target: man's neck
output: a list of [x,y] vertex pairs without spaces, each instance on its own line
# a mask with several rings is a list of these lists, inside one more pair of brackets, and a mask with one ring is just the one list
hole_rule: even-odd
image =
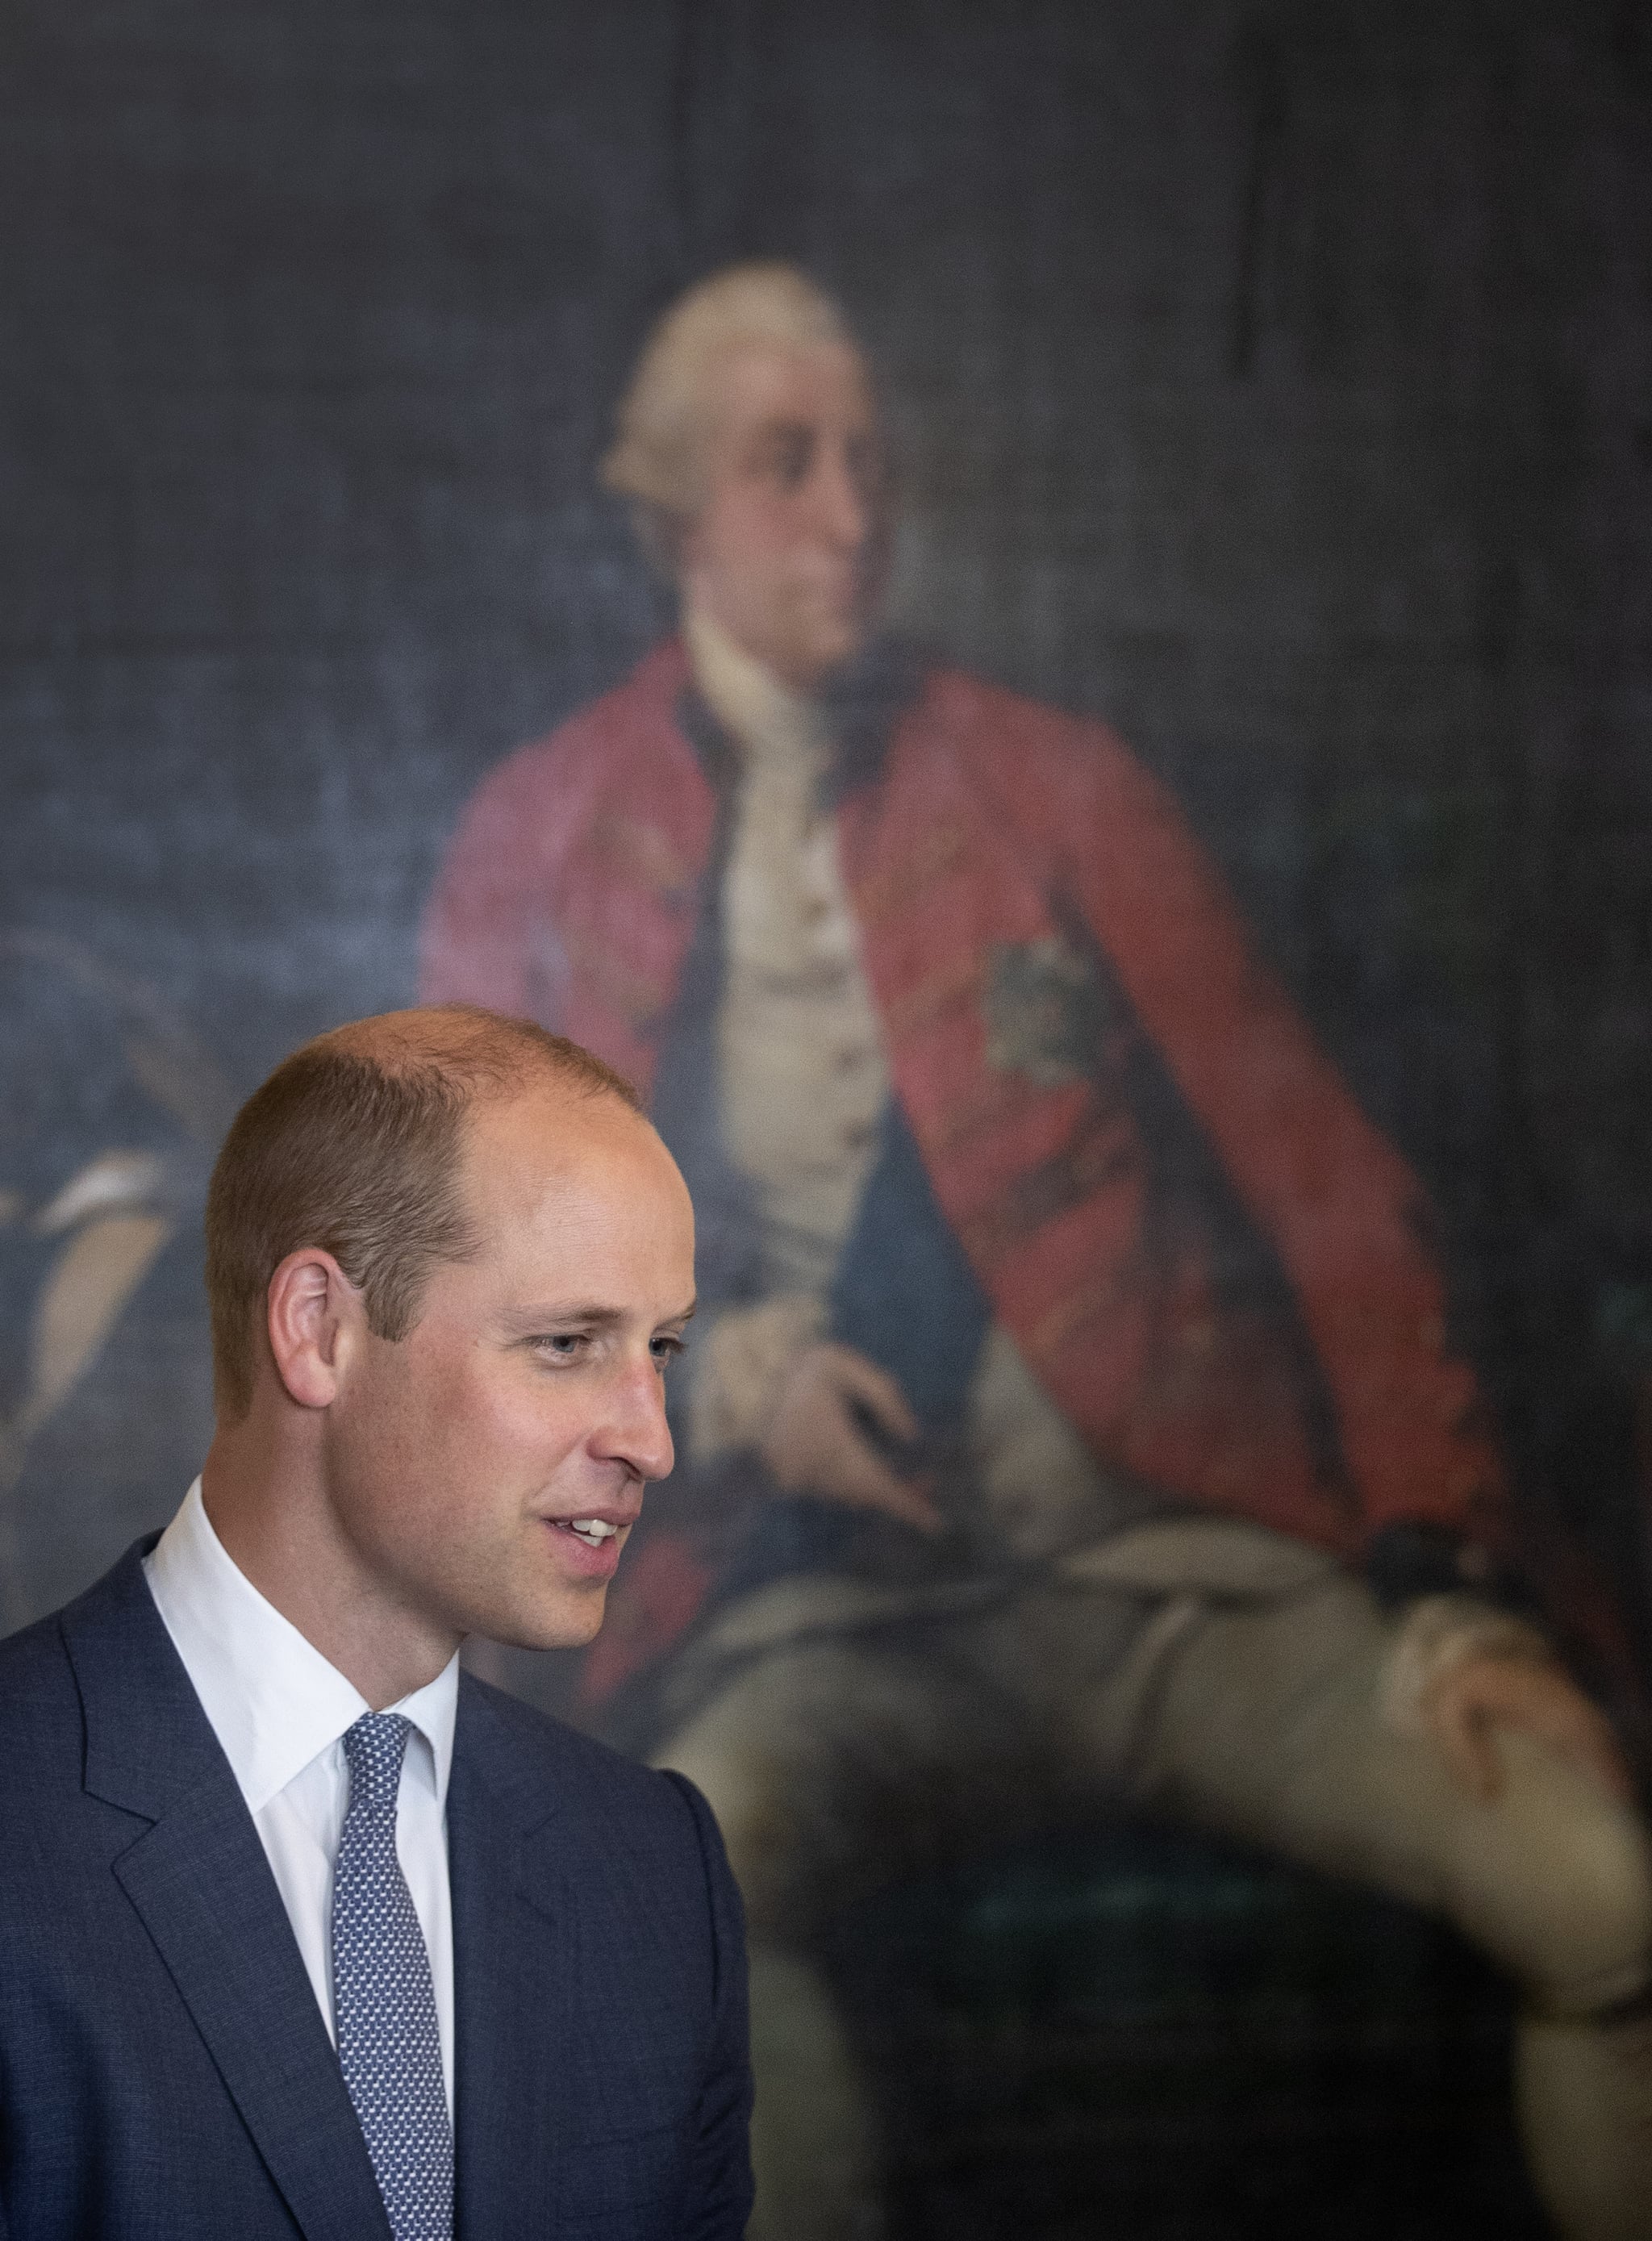
[[392,1603],[363,1577],[353,1552],[301,1467],[287,1473],[246,1459],[236,1438],[219,1431],[202,1471],[202,1492],[208,1521],[229,1558],[258,1593],[357,1689],[375,1711],[393,1703],[433,1680],[451,1659],[461,1638]]
[[747,757],[799,759],[819,765],[830,755],[830,737],[817,700],[789,686],[735,641],[706,611],[689,603],[684,609],[681,629],[696,685],[707,706]]

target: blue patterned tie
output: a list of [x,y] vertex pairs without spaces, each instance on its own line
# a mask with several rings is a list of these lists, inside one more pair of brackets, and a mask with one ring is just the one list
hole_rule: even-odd
[[382,1713],[361,1716],[342,1738],[350,1773],[350,1796],[336,1860],[332,1917],[333,1985],[338,2054],[349,2094],[359,2120],[395,2241],[451,2241],[453,2221],[453,2142],[445,2099],[438,2020],[428,1951],[396,1850],[397,1810],[402,1763],[411,1723],[398,1714]]

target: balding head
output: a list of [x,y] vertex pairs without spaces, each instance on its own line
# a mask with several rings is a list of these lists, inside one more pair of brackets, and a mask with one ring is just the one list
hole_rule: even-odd
[[227,1421],[243,1416],[251,1402],[263,1333],[261,1313],[272,1275],[288,1255],[305,1247],[325,1250],[362,1295],[369,1327],[379,1338],[399,1340],[414,1324],[428,1274],[438,1262],[467,1259],[479,1244],[459,1183],[465,1125],[472,1108],[549,1085],[573,1100],[611,1099],[635,1110],[639,1101],[630,1084],[588,1051],[526,1020],[457,1005],[392,1013],[347,1024],[314,1040],[287,1057],[243,1107],[231,1126],[212,1174],[206,1209],[207,1273],[217,1405]]

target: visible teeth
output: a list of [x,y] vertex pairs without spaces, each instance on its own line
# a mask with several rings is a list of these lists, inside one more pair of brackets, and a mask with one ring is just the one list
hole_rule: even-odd
[[616,1535],[618,1528],[611,1522],[597,1519],[571,1521],[571,1529],[594,1546]]

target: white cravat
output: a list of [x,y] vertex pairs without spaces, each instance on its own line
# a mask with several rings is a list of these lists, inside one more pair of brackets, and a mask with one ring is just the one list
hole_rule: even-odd
[[705,615],[690,610],[683,628],[701,693],[736,743],[740,769],[722,893],[726,979],[716,1033],[723,1128],[731,1160],[754,1186],[770,1291],[824,1291],[871,1165],[888,1083],[876,1009],[860,964],[859,934],[839,863],[836,819],[819,793],[833,751],[827,719],[814,700],[789,691]]
[[[357,1689],[253,1586],[224,1549],[205,1512],[198,1478],[144,1567],[156,1605],[229,1762],[264,1848],[328,2031],[336,2039],[331,1966],[333,1868],[348,1797],[349,1777],[340,1738],[370,1707]],[[389,1708],[412,1723],[398,1798],[397,1849],[425,1941],[431,1965],[450,2119],[453,2109],[454,2015],[451,1910],[445,1814],[456,1724],[458,1656],[432,1682]]]
[[[825,1296],[872,1167],[878,1120],[891,1092],[877,1008],[863,969],[854,915],[837,858],[835,819],[822,805],[819,788],[833,752],[827,719],[816,703],[787,689],[704,613],[688,610],[683,632],[700,693],[738,746],[740,774],[724,885],[725,983],[717,1032],[721,1110],[729,1156],[753,1185],[763,1244],[766,1296],[753,1305],[726,1309],[698,1335],[689,1391],[691,1442],[702,1457],[752,1442],[768,1420],[779,1378],[827,1321]],[[967,1428],[983,1503],[1015,1555],[1037,1557],[1100,1533],[1116,1506],[1108,1477],[1028,1368],[1008,1332],[995,1323],[982,1352],[967,1402]]]

